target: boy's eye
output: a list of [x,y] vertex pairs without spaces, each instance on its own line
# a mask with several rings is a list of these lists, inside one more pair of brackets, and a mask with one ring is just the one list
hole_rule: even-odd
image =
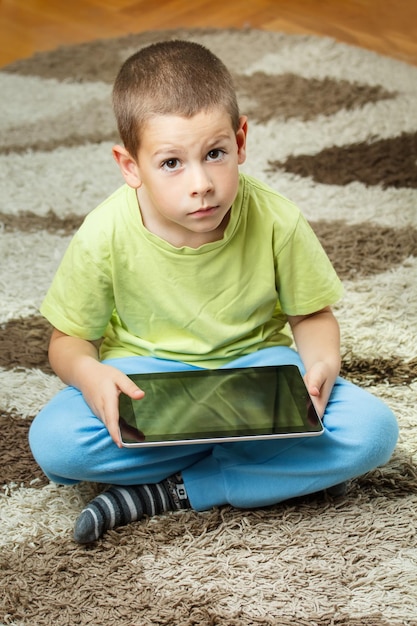
[[224,155],[224,151],[220,149],[213,149],[212,151],[211,149],[207,155],[207,159],[210,160],[219,160]]
[[164,169],[173,170],[177,168],[179,164],[179,160],[177,159],[167,159],[167,160],[163,162],[162,166]]

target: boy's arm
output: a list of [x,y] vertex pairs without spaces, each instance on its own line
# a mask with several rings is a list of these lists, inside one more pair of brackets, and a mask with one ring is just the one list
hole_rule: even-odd
[[341,364],[340,347],[340,333],[338,323],[329,306],[310,315],[302,316],[287,316],[289,321],[297,348],[306,370],[304,378],[309,392],[319,415],[323,416],[329,398],[335,381],[339,373]]
[[64,383],[75,387],[81,391],[85,400],[95,415],[101,419],[106,426],[114,442],[121,448],[119,428],[118,397],[122,391],[134,399],[141,399],[145,393],[137,387],[130,378],[116,368],[100,363],[97,346],[94,342],[67,335],[54,328],[49,345],[49,358],[52,368]]

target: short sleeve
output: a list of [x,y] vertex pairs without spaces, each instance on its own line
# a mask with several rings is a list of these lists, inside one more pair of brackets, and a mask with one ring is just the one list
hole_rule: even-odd
[[326,307],[334,304],[343,296],[343,288],[340,280],[321,244],[312,229],[303,215],[300,213],[294,228],[282,245],[281,249],[276,251],[276,275],[277,289],[282,310],[288,315],[307,315]]
[[112,314],[114,306],[114,300],[111,273],[110,255],[105,237],[90,232],[88,224],[84,223],[70,243],[40,309],[42,313],[54,327],[67,334],[89,340],[94,340],[102,337]]

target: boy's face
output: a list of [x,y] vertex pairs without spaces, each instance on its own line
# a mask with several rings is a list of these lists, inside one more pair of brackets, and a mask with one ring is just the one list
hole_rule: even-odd
[[234,132],[229,115],[221,107],[207,111],[201,112],[190,118],[162,115],[151,118],[143,129],[141,144],[137,158],[133,161],[124,149],[118,146],[114,147],[114,155],[120,166],[126,182],[137,190],[144,225],[150,231],[178,247],[185,246],[196,247],[221,238],[228,221],[229,211],[237,193],[239,176],[238,167],[245,159],[247,124],[245,117],[241,117],[238,132]]

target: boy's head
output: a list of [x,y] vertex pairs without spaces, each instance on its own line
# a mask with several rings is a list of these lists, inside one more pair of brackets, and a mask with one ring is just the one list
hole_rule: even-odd
[[126,60],[122,66],[116,79],[113,90],[113,105],[120,135],[125,147],[134,159],[139,151],[142,131],[148,120],[157,115],[175,115],[183,117],[191,117],[202,111],[207,111],[216,107],[222,107],[230,116],[233,129],[237,131],[239,124],[239,110],[231,76],[225,65],[213,53],[203,46],[194,42],[174,40],[153,44],[142,49]]

